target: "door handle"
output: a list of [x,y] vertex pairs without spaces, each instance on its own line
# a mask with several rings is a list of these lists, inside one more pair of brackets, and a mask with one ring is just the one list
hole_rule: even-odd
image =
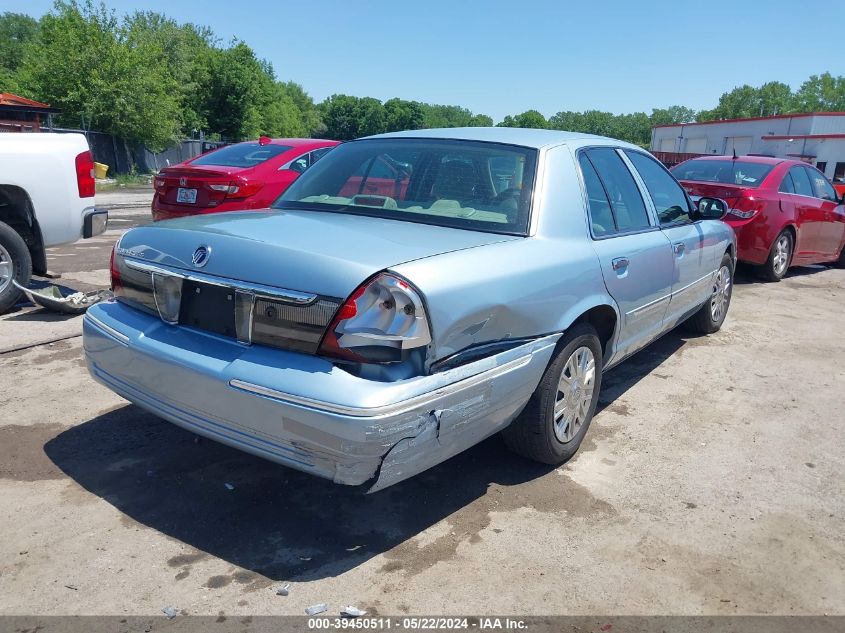
[[612,266],[613,270],[617,271],[622,269],[627,268],[630,263],[629,259],[625,257],[619,257],[621,258],[616,258],[612,260]]
[[683,242],[679,242],[673,244],[674,253],[679,256],[683,255],[686,249],[685,245]]

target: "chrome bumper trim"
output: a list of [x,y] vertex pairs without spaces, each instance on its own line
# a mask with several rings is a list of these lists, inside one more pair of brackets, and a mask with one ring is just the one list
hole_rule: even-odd
[[[460,392],[524,366],[530,362],[533,354],[527,354],[496,367],[489,369],[402,401],[374,407],[354,407],[298,396],[238,379],[229,380],[230,387],[290,404],[328,413],[355,417],[378,418],[406,413],[440,397]],[[458,371],[467,369],[463,367],[451,371]]]
[[98,319],[92,316],[88,312],[83,319],[87,319],[91,324],[100,329],[105,333],[125,345],[128,345],[130,340],[128,336],[107,325]]

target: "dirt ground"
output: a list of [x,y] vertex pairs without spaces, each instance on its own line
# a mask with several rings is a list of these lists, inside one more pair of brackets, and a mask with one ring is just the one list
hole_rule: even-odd
[[[763,284],[741,270],[725,328],[709,338],[675,331],[606,375],[598,412],[579,456],[561,468],[542,467],[511,455],[497,436],[414,479],[370,496],[356,496],[339,487],[198,438],[127,403],[89,378],[82,360],[79,318],[62,319],[25,306],[0,320],[0,614],[157,614],[167,605],[193,615],[302,614],[305,606],[325,601],[333,612],[350,603],[376,614],[845,614],[845,338],[842,334],[845,270],[797,268],[780,284]],[[106,285],[110,245],[125,228],[148,220],[148,191],[102,195],[97,203],[113,205],[112,229],[102,237],[49,251],[51,269],[64,274],[58,283],[83,290]],[[290,582],[290,596],[276,596],[275,588]]]

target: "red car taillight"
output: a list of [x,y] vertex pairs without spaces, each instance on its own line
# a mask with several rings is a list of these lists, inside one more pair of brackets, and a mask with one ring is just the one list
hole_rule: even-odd
[[431,342],[429,323],[421,295],[409,282],[393,274],[380,273],[357,288],[337,312],[322,341],[318,353],[328,356],[356,362],[395,362],[403,360],[410,351],[428,346]]
[[153,184],[155,191],[159,193],[163,193],[166,187],[166,182],[164,176],[159,174],[154,177]]
[[116,243],[113,248],[110,259],[110,269],[111,285],[110,285],[112,292],[117,294],[122,290],[122,286],[120,272],[116,260],[116,252],[118,247],[118,243]]
[[208,186],[213,190],[224,192],[227,200],[234,199],[242,199],[250,197],[259,191],[263,186],[262,182],[249,181],[239,178],[229,184],[212,184]]
[[77,179],[78,193],[81,198],[92,197],[95,195],[94,163],[91,151],[86,151],[77,155],[75,159],[75,166]]
[[757,199],[751,196],[741,196],[728,211],[728,215],[741,219],[750,219],[765,208],[766,201]]

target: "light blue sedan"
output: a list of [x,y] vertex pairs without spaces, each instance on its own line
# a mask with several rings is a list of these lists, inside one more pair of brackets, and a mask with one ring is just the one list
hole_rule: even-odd
[[703,198],[693,203],[668,171],[640,147],[597,136],[540,130],[473,128],[402,132],[343,143],[298,179],[269,210],[195,216],[132,229],[116,245],[111,266],[114,300],[90,308],[84,320],[84,346],[90,374],[121,396],[165,420],[242,450],[340,483],[378,490],[420,472],[500,431],[516,453],[556,465],[572,457],[583,440],[596,407],[603,372],[684,321],[706,334],[719,330],[729,307],[736,250],[732,229],[718,220],[726,209],[722,200]]

